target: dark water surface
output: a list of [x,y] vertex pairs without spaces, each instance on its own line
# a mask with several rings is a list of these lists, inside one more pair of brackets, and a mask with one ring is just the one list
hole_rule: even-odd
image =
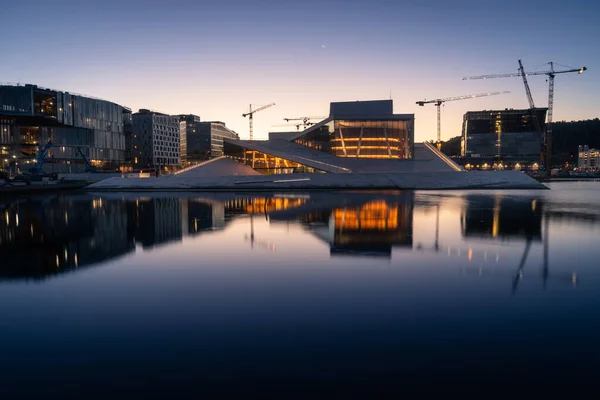
[[243,193],[133,194],[110,193],[63,195],[13,201],[0,199],[0,391],[25,396],[160,396],[214,394],[250,394],[265,390],[285,397],[318,394],[369,395],[391,391],[481,391],[488,396],[503,391],[519,395],[525,388],[550,393],[560,387],[574,393],[596,386],[600,355],[600,182],[553,183],[551,191],[247,194]]

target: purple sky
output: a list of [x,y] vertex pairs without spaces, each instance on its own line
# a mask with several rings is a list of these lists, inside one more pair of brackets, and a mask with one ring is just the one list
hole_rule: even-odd
[[[416,113],[416,142],[436,138],[435,106],[417,107],[418,100],[510,89],[510,94],[446,103],[442,115],[442,140],[460,134],[463,113],[470,110],[528,107],[523,85],[520,79],[497,79],[482,81],[462,81],[462,76],[516,71],[520,57],[527,69],[546,69],[542,64],[552,61],[573,67],[588,66],[584,75],[567,74],[556,77],[555,120],[599,118],[600,75],[599,70],[600,4],[579,0],[481,1],[461,0],[379,1],[205,1],[112,1],[95,2],[58,0],[53,2],[20,1],[2,4],[0,81],[27,83],[96,96],[133,108],[148,108],[172,114],[195,113],[205,120],[223,120],[243,138],[248,137],[248,121],[240,116],[252,104],[276,102],[276,106],[255,115],[255,138],[265,138],[272,125],[284,123],[283,117],[328,115],[330,101],[385,99],[392,95],[396,113]],[[544,76],[529,79],[536,105],[547,106],[547,84]]]

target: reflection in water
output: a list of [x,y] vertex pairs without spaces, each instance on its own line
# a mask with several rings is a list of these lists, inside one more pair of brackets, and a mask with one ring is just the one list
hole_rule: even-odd
[[462,233],[465,237],[498,238],[503,239],[513,237],[523,237],[541,241],[542,232],[541,227],[542,203],[539,199],[526,197],[522,198],[515,198],[485,195],[465,195],[466,206],[461,218]]
[[[514,239],[525,240],[520,258],[512,279],[512,288],[513,294],[517,291],[519,284],[523,278],[526,265],[530,264],[529,257],[534,242],[540,242],[543,254],[541,272],[540,276],[545,288],[550,277],[548,252],[549,246],[549,223],[552,213],[545,210],[545,204],[543,200],[532,196],[524,196],[512,197],[505,195],[465,195],[465,206],[461,216],[461,229],[464,237],[504,241]],[[573,272],[568,274],[560,274],[554,277],[561,281],[577,284],[577,273]],[[469,249],[469,262],[472,257],[472,249]],[[477,272],[480,276],[483,271],[477,267]],[[542,230],[542,221],[545,225]],[[463,272],[469,271],[465,268]]]
[[0,223],[0,252],[1,256],[0,275],[6,277],[41,277],[99,262],[125,254],[134,249],[134,226],[129,216],[126,203],[105,202],[100,199],[94,200],[87,198],[83,201],[77,197],[57,197],[43,200],[13,203],[3,210],[4,216]]
[[374,195],[364,195],[354,194],[345,196],[340,207],[339,200],[333,202],[324,195],[315,195],[312,202],[304,207],[293,208],[282,212],[275,212],[270,215],[271,220],[289,221],[293,220],[298,221],[306,227],[310,233],[329,244],[331,255],[350,254],[358,254],[391,257],[392,246],[412,246],[412,210],[414,202],[413,194],[409,193],[398,196],[392,196],[388,199],[373,199]]
[[[15,202],[5,206],[0,219],[0,249],[2,256],[0,277],[43,277],[99,263],[135,251],[138,245],[143,249],[181,241],[185,237],[225,230],[231,221],[245,217],[249,225],[244,236],[252,249],[256,246],[275,252],[278,246],[272,241],[255,234],[255,219],[272,224],[299,224],[310,234],[328,244],[331,257],[346,254],[391,258],[393,249],[413,249],[415,215],[435,210],[435,219],[428,219],[426,233],[416,243],[415,250],[439,252],[444,241],[444,249],[439,256],[460,257],[468,264],[498,263],[502,249],[479,243],[472,239],[484,239],[500,243],[517,240],[523,242],[522,250],[511,246],[510,253],[521,252],[512,284],[515,290],[524,273],[533,243],[540,243],[544,250],[542,274],[545,283],[549,277],[548,244],[549,218],[570,218],[566,210],[555,211],[538,196],[503,196],[496,194],[469,194],[458,196],[458,201],[447,202],[452,196],[432,196],[403,191],[399,193],[324,193],[272,195],[205,194],[188,198],[167,196],[76,195],[52,197],[48,199]],[[463,240],[458,242],[443,231],[448,213],[459,222]],[[582,219],[579,212],[571,218]],[[444,214],[444,221],[440,222],[440,213]],[[463,272],[473,268],[464,266]]]
[[[112,193],[67,195],[0,203],[0,251],[0,372],[3,394],[12,390],[21,397],[53,397],[93,390],[136,396],[161,393],[162,397],[189,397],[196,389],[218,394],[223,388],[238,391],[225,398],[247,396],[255,389],[276,387],[278,393],[296,393],[303,388],[334,394],[338,390],[374,397],[373,388],[397,387],[399,393],[457,388],[485,394],[511,384],[512,395],[524,384],[546,387],[553,382],[565,383],[569,390],[595,384],[597,353],[600,271],[597,266],[600,205],[596,192],[571,194],[566,191],[341,193],[237,194],[233,193],[141,194]],[[62,275],[58,278],[32,284],[27,280]]]

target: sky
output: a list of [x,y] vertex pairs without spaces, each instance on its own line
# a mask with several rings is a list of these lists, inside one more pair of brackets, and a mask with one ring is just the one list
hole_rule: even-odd
[[[554,121],[600,118],[600,23],[600,3],[589,0],[376,0],[232,1],[228,0],[166,1],[18,1],[0,0],[0,82],[27,83],[102,98],[134,109],[147,108],[170,114],[196,113],[203,120],[222,120],[243,139],[248,139],[248,119],[241,116],[252,105],[264,105],[275,101],[276,105],[254,115],[254,138],[266,139],[269,131],[297,129],[272,127],[284,123],[283,118],[328,115],[331,101],[394,99],[394,113],[415,113],[415,142],[436,138],[436,109],[430,104],[420,108],[415,101],[505,90],[512,93],[444,103],[442,110],[442,140],[460,135],[463,114],[467,111],[529,107],[521,79],[461,80],[465,76],[517,71],[519,58],[527,70],[546,70],[549,61],[572,67],[588,66],[586,73],[557,75],[555,83]],[[545,75],[529,78],[536,106],[547,107],[548,89]]]

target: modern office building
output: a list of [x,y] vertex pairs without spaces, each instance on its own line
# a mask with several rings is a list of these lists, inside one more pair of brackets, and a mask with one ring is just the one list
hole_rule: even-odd
[[131,110],[127,109],[129,111],[123,114],[123,128],[124,130],[126,143],[125,148],[125,162],[120,169],[125,172],[131,172],[133,169],[133,141],[134,137],[133,132],[133,123]]
[[600,169],[600,150],[596,149],[591,149],[586,145],[579,145],[578,150],[578,168],[582,170],[589,171],[596,171]]
[[227,128],[225,123],[220,121],[209,121],[201,122],[199,116],[191,114],[189,115],[178,115],[181,120],[186,124],[185,139],[182,139],[182,163],[188,164],[192,164],[207,160],[211,158],[223,156],[223,139],[227,138],[235,140],[239,139],[238,134]]
[[192,114],[183,114],[178,116],[185,125],[185,129],[182,131],[182,135],[180,141],[180,156],[182,165],[185,165],[189,163],[188,152],[188,137],[190,137],[192,141],[195,136],[197,125],[200,121],[200,117],[196,115]]
[[210,142],[210,151],[211,157],[219,157],[224,155],[224,139],[239,140],[239,135],[235,132],[227,128],[225,123],[221,121],[208,121],[199,123],[199,130],[200,136],[209,138]]
[[393,100],[339,102],[330,104],[330,114],[328,118],[300,132],[270,133],[268,141],[233,141],[225,138],[224,154],[265,174],[274,174],[304,172],[343,172],[371,170],[395,170],[400,167],[399,162],[412,160],[415,156],[414,135],[414,114],[393,114]]
[[82,153],[94,166],[105,169],[115,169],[120,167],[126,162],[128,137],[127,122],[131,117],[131,111],[127,108],[111,102],[77,94],[28,85],[0,85],[0,167],[5,168],[25,169],[34,163],[41,149],[50,141],[54,144],[49,150],[44,168],[47,171],[60,172],[77,172],[85,170],[86,166]]
[[185,131],[186,123],[177,116],[172,116],[145,109],[140,109],[139,112],[133,114],[132,118],[133,132],[133,163],[134,169],[152,168],[175,167],[180,165],[180,142],[183,130]]
[[[468,169],[538,169],[541,161],[541,142],[528,109],[507,109],[499,110],[469,111],[464,116],[461,143],[462,164]],[[536,108],[537,118],[543,130],[547,108]]]

